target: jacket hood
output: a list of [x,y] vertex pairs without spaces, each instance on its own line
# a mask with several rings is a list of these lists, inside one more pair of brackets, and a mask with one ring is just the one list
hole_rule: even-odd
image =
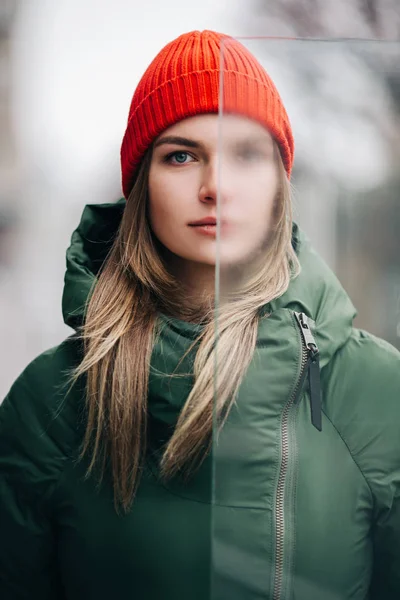
[[[269,310],[287,309],[305,313],[315,324],[314,332],[320,351],[320,361],[321,367],[326,365],[338,349],[344,345],[351,333],[356,310],[337,278],[315,251],[307,237],[298,226],[294,224],[292,241],[301,265],[301,274],[292,281],[286,293],[269,305]],[[86,302],[100,268],[107,256],[117,233],[126,201],[122,199],[114,203],[87,205],[84,209],[79,225],[72,235],[71,242],[66,255],[67,265],[62,303],[64,322],[69,326],[75,329],[82,324]]]

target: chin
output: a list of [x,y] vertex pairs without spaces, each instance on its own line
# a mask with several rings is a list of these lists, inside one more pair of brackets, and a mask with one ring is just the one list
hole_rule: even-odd
[[190,257],[189,261],[190,260],[194,263],[200,264],[206,266],[215,268],[216,264],[216,257],[214,256],[193,256],[195,257]]
[[220,258],[220,263],[221,267],[227,267],[225,268],[234,267],[243,267],[251,264],[252,260],[252,255],[249,253],[236,253],[232,252],[230,253],[221,253]]
[[[221,248],[219,256],[219,264],[221,268],[243,267],[251,265],[255,258],[254,254],[259,255],[259,252],[255,253],[250,251],[238,251],[238,249],[231,248],[227,249]],[[187,260],[191,262],[215,268],[217,261],[217,254],[215,250],[211,252],[189,253],[185,255],[181,255],[183,259]]]

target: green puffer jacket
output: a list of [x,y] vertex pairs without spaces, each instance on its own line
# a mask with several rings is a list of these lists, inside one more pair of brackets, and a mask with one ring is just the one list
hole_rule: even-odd
[[[260,319],[257,349],[218,443],[196,474],[186,482],[177,478],[164,485],[158,479],[157,451],[169,436],[192,385],[190,376],[168,378],[170,372],[189,373],[191,355],[178,365],[199,327],[161,317],[161,336],[154,349],[149,387],[149,452],[133,510],[127,515],[115,514],[112,490],[108,478],[99,490],[92,479],[84,479],[85,465],[76,460],[85,420],[83,386],[77,385],[67,398],[62,395],[67,370],[79,362],[81,348],[75,336],[36,358],[16,380],[0,409],[0,600],[129,600],[395,600],[400,598],[400,355],[392,346],[352,326],[355,310],[336,278],[318,257],[303,234],[295,226],[293,240],[303,271],[282,297],[270,304],[271,316]],[[65,322],[75,328],[81,321],[84,302],[118,226],[125,204],[88,205],[68,251],[63,307]],[[320,375],[313,341],[319,348]]]

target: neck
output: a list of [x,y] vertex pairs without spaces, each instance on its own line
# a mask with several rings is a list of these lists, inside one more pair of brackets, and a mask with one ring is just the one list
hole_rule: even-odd
[[175,315],[186,320],[192,320],[189,315],[193,315],[193,320],[200,320],[214,307],[215,289],[215,266],[188,261],[176,256],[172,256],[168,258],[168,269],[180,285],[182,290],[181,300],[179,310],[180,314]]
[[[215,306],[216,284],[216,266],[186,260],[168,252],[166,263],[169,271],[174,277],[183,290],[180,296],[179,308],[173,310],[173,316],[189,321],[200,321],[210,316],[210,312]],[[247,280],[252,271],[249,265],[220,270],[220,281],[219,298],[220,302],[228,301],[237,295],[238,291],[245,286]]]

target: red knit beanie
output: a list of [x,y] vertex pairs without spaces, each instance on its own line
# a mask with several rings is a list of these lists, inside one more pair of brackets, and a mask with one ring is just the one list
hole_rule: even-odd
[[128,122],[121,149],[122,188],[126,199],[133,186],[134,176],[144,154],[154,140],[167,128],[187,117],[207,113],[218,113],[219,100],[221,46],[223,42],[223,112],[240,114],[256,120],[266,127],[278,143],[287,174],[290,176],[293,161],[294,145],[292,132],[288,117],[276,87],[264,69],[252,54],[240,42],[229,36],[206,30],[183,34],[165,46],[154,59],[143,75],[134,93],[130,107]]

